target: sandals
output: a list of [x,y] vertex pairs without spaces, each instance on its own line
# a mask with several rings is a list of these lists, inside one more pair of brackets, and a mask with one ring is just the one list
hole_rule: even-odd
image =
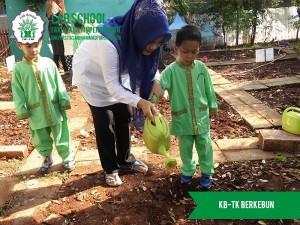
[[144,173],[148,171],[148,166],[143,163],[142,161],[138,160],[136,160],[133,164],[129,165],[120,165],[120,168],[123,169],[134,170],[132,171],[140,172]]
[[122,181],[119,176],[118,173],[114,172],[116,173],[108,174],[105,175],[106,183],[110,186],[116,187],[121,185],[122,183]]

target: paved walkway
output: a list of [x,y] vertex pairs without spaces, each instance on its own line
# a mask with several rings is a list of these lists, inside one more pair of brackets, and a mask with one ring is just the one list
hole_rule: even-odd
[[[285,78],[272,79],[247,82],[236,84],[232,83],[213,71],[210,71],[216,92],[220,96],[238,112],[252,128],[258,132],[261,129],[281,127],[281,116],[275,111],[263,104],[263,103],[246,92],[246,90],[252,90],[265,89],[269,87],[300,83],[300,76]],[[33,151],[24,161],[24,163],[17,174],[21,180],[17,178],[7,178],[0,180],[0,187],[1,193],[0,204],[3,203],[12,192],[28,189],[40,189],[38,188],[52,185],[46,196],[41,196],[48,200],[43,200],[44,204],[39,205],[34,208],[27,207],[27,209],[10,215],[8,219],[11,217],[23,217],[32,214],[32,210],[38,210],[47,206],[52,198],[59,189],[63,181],[58,177],[38,178],[34,176],[41,164],[42,160],[37,152]],[[244,161],[274,158],[278,155],[293,156],[293,154],[283,152],[269,151],[264,151],[259,148],[259,138],[254,138],[230,139],[223,139],[213,142],[214,156],[216,162]],[[101,170],[97,150],[93,149],[78,150],[80,140],[73,140],[73,145],[76,152],[76,168],[71,175],[82,174],[81,168],[85,167],[84,173],[94,173]],[[70,118],[69,123],[71,132],[78,134],[80,130],[84,128],[87,123],[87,117],[84,112],[88,109],[78,90],[72,98],[80,98],[84,104],[71,108],[77,112],[76,117]],[[152,154],[144,147],[133,147],[132,151],[137,157],[147,161],[148,154]],[[63,171],[59,156],[54,150],[54,159],[55,163],[51,171]],[[0,110],[13,109],[13,104],[7,103],[0,103]],[[179,162],[179,155],[175,155]],[[160,163],[164,163],[162,158]],[[24,199],[29,197],[24,195]]]

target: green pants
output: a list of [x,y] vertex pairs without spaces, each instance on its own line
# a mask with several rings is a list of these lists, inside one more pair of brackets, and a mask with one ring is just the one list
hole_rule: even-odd
[[[55,145],[59,155],[62,159],[63,163],[67,163],[74,160],[74,157],[72,149],[71,142],[70,134],[67,122],[67,120],[63,120],[60,125],[52,126],[36,130],[32,130],[30,129],[32,137],[33,144],[36,149],[42,156],[46,157],[50,155],[52,151],[53,147],[53,142],[55,142]],[[51,138],[51,134],[52,132],[53,139]]]
[[193,145],[195,141],[196,150],[198,154],[198,158],[200,166],[201,173],[212,175],[214,174],[213,153],[211,141],[210,132],[198,135],[186,135],[178,136],[179,144],[180,155],[182,162],[180,169],[182,174],[186,176],[192,176],[196,171],[196,164],[193,158]]

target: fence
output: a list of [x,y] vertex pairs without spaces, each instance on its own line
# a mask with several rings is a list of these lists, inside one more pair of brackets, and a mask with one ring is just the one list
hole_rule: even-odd
[[9,42],[8,29],[2,29],[4,30],[0,30],[0,62],[5,62],[5,60],[9,55],[10,57],[10,46]]

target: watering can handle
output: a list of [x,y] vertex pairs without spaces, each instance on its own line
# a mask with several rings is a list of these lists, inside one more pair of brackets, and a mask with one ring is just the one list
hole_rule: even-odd
[[289,107],[285,109],[284,112],[284,113],[288,113],[287,112],[292,110],[300,113],[300,108],[294,107]]
[[[154,122],[156,123],[156,117],[158,120],[159,119],[161,118],[158,118],[162,115],[160,113],[157,118],[156,116],[155,118],[154,116]],[[153,123],[151,120],[150,123],[152,126],[156,126],[157,125]]]

